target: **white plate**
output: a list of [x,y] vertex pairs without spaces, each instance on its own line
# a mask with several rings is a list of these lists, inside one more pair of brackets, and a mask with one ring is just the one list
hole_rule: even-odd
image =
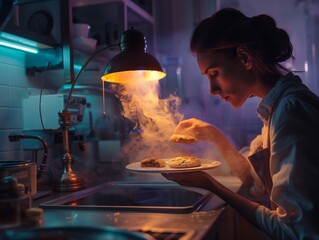
[[127,165],[126,168],[127,169],[131,171],[139,172],[152,173],[168,173],[177,172],[175,173],[184,172],[188,172],[206,170],[211,169],[217,167],[222,164],[218,161],[214,161],[203,163],[203,161],[202,160],[202,165],[198,167],[184,168],[172,168],[167,165],[166,166],[161,168],[149,167],[141,167],[141,162],[135,162]]

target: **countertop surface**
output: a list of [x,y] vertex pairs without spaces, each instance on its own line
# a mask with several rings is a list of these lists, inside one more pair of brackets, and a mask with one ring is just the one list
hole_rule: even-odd
[[[218,221],[224,210],[225,204],[219,197],[213,195],[203,206],[200,210],[188,213],[162,213],[127,211],[122,211],[109,209],[105,210],[95,209],[81,209],[71,208],[73,209],[44,208],[44,227],[79,226],[92,226],[97,227],[110,226],[128,230],[145,232],[154,234],[163,233],[173,234],[178,233],[179,238],[171,238],[183,240],[190,239],[194,240],[199,239],[206,239],[207,234],[213,234],[215,226],[217,229]],[[238,191],[242,183],[236,177],[217,177],[215,178],[233,191]],[[64,194],[55,194],[41,200],[43,202],[62,196]],[[33,204],[40,204],[39,199]],[[156,238],[154,239],[172,239],[170,238]],[[197,191],[203,191],[199,189]]]

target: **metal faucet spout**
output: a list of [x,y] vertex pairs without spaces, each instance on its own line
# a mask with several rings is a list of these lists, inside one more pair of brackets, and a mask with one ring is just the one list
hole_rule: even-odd
[[46,171],[46,163],[48,155],[48,147],[47,143],[42,137],[35,135],[17,134],[11,134],[8,136],[10,142],[20,141],[22,139],[35,139],[40,141],[43,146],[43,153],[42,160],[38,168],[37,175],[37,179],[40,179],[45,171]]

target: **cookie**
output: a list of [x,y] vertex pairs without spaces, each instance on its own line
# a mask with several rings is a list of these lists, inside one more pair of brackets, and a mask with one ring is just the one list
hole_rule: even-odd
[[170,137],[170,141],[172,142],[179,143],[193,143],[197,141],[197,139],[195,137],[187,135],[175,134],[174,134]]
[[178,157],[172,158],[168,160],[167,161],[167,165],[172,168],[186,168],[197,167],[201,166],[201,162],[198,158],[190,156],[181,156],[183,157]]
[[166,166],[166,162],[164,160],[155,158],[147,158],[141,161],[141,167],[152,167],[161,168]]

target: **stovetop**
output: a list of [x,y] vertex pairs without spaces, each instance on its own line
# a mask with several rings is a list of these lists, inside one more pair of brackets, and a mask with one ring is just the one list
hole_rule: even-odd
[[150,182],[146,183],[142,183],[109,182],[87,189],[66,195],[62,197],[40,204],[40,207],[45,208],[74,209],[95,209],[126,211],[150,212],[171,213],[189,213],[197,210],[207,201],[213,196],[210,192],[197,191],[194,189],[180,186],[176,184],[163,182],[159,183]]

